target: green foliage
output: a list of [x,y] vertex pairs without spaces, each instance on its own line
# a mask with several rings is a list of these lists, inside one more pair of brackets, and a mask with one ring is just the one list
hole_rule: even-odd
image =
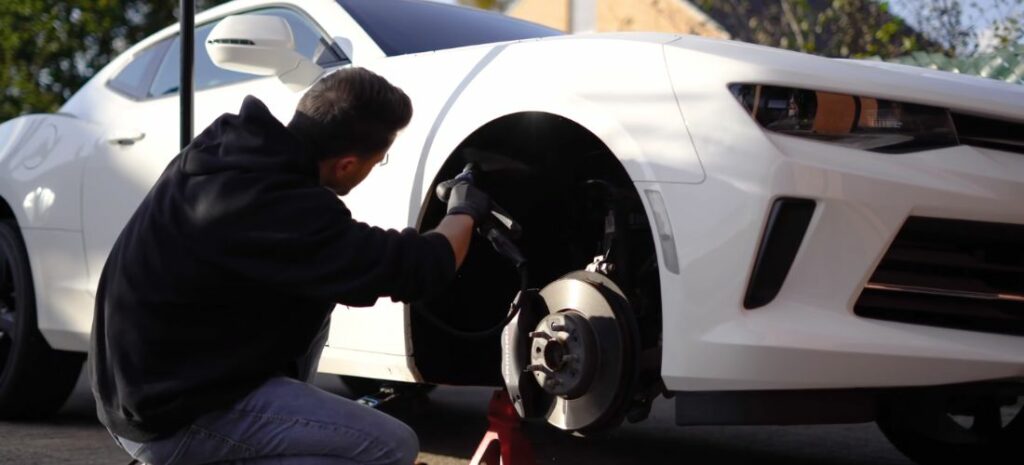
[[937,51],[939,47],[906,25],[902,19],[890,13],[888,2],[871,0],[790,0],[768,1],[738,0],[725,1],[701,0],[699,5],[727,29],[735,39],[766,45],[834,57],[897,56],[919,50]]
[[917,26],[921,32],[941,44],[947,56],[966,58],[1013,46],[1024,40],[1024,0],[986,0],[982,2],[975,0],[903,0],[907,5],[908,16]]
[[892,62],[964,74],[971,74],[1016,84],[1024,85],[1024,45],[1017,44],[999,48],[989,52],[981,52],[969,57],[955,57],[951,58],[941,53],[933,53],[917,52],[904,56],[886,60]]
[[719,22],[738,40],[835,57],[875,57],[890,58],[920,52],[966,57],[1019,43],[1024,39],[1024,0],[902,0],[898,3],[913,27],[891,12],[889,1],[869,0],[700,0],[699,5]]
[[458,0],[458,3],[467,6],[488,10],[502,11],[514,1],[512,0]]
[[[0,5],[0,90],[0,122],[29,112],[53,112],[92,76],[113,58],[138,41],[156,31],[177,21],[178,0],[77,0],[73,2],[56,2],[52,0],[1,0]],[[197,0],[197,8],[212,6],[226,0]]]

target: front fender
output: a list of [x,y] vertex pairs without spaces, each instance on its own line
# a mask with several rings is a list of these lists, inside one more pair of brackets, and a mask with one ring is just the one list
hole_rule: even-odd
[[[436,173],[459,144],[475,131],[489,122],[513,113],[532,112],[550,113],[572,120],[597,136],[620,161],[632,180],[679,183],[701,183],[705,175],[679,109],[664,59],[663,46],[659,43],[624,40],[612,38],[585,40],[541,41],[517,43],[506,46],[472,80],[455,100],[441,122],[428,154],[423,172]],[[426,198],[430,178],[421,187],[421,198]],[[607,56],[616,56],[615,62],[607,60]]]
[[44,338],[56,350],[87,351],[92,317],[93,297],[88,290],[82,238],[81,189],[83,171],[87,155],[98,148],[100,129],[95,125],[66,115],[28,115],[0,124],[0,195],[8,204],[20,228],[28,253],[35,294],[37,324]]
[[70,116],[60,115],[27,115],[7,122],[0,126],[0,195],[9,204],[21,229],[50,229],[72,231],[81,231],[82,226],[80,197],[83,168],[86,156],[98,143],[99,127]]

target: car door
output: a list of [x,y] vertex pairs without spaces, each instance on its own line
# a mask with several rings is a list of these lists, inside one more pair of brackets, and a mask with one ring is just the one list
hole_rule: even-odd
[[115,239],[145,194],[171,158],[176,154],[178,145],[178,99],[149,95],[149,84],[165,58],[168,46],[174,39],[166,39],[140,52],[100,90],[108,101],[116,101],[118,109],[116,119],[98,122],[108,131],[100,143],[106,145],[90,156],[85,167],[82,188],[82,224],[90,291],[95,292],[103,265]]
[[[83,229],[90,290],[95,292],[102,268],[116,238],[143,198],[170,161],[179,151],[179,112],[180,37],[176,34],[140,52],[106,85],[111,97],[126,101],[117,120],[102,122],[111,129],[106,141],[110,146],[89,159],[85,172],[82,196]],[[278,118],[287,123],[301,94],[289,90],[275,77],[263,77],[220,69],[212,62],[204,46],[206,38],[218,20],[202,23],[196,28],[195,70],[195,126],[197,133],[224,112],[237,112],[244,97],[251,94],[263,100]],[[307,18],[297,11],[284,8],[264,8],[243,13],[283,16],[292,26],[298,50],[326,67],[345,65],[344,57]]]

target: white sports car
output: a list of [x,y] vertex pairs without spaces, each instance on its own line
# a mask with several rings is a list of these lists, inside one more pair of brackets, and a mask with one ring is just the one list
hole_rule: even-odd
[[[238,0],[197,16],[196,129],[237,108],[248,93],[263,99],[279,119],[287,122],[303,89],[333,68],[356,65],[372,69],[408,92],[416,113],[380,167],[344,201],[359,219],[385,227],[430,229],[444,214],[433,187],[472,161],[480,165],[484,187],[520,223],[530,282],[543,299],[500,335],[470,340],[441,331],[422,314],[429,313],[465,331],[481,330],[502,321],[519,286],[514,269],[484,241],[476,242],[455,284],[439,299],[408,306],[382,299],[372,308],[336,308],[320,371],[361,378],[435,384],[508,386],[522,415],[545,420],[561,430],[588,432],[644,418],[656,396],[675,395],[679,425],[877,422],[898,447],[920,463],[1018,463],[994,458],[1024,440],[1024,337],[1024,89],[995,81],[881,63],[829,59],[734,42],[663,34],[605,34],[565,36],[543,27],[478,10],[411,0]],[[169,27],[136,45],[103,69],[55,114],[24,116],[0,125],[0,414],[8,418],[53,412],[70,392],[87,349],[97,282],[110,245],[178,147],[178,27]]]

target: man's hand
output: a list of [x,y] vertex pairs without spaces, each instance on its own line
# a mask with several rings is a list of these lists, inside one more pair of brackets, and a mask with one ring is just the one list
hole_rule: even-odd
[[473,232],[474,223],[478,226],[488,223],[491,207],[491,202],[488,195],[475,187],[471,170],[468,169],[452,179],[441,183],[436,187],[436,195],[441,201],[446,202],[448,214],[434,230],[447,238],[451,245],[455,256],[456,268],[460,267],[466,255]]
[[436,192],[439,199],[447,203],[447,215],[464,214],[473,218],[474,222],[478,225],[487,220],[491,210],[491,201],[488,195],[475,187],[471,172],[465,171],[454,178],[438,185]]
[[[445,235],[449,240],[455,253],[457,267],[461,264],[468,247],[474,224],[478,233],[489,240],[497,252],[511,261],[518,268],[527,261],[517,246],[511,240],[519,236],[520,228],[505,211],[491,201],[488,195],[475,187],[473,176],[472,166],[468,165],[464,171],[453,179],[440,183],[436,189],[436,194],[439,199],[447,203],[447,215],[435,230]],[[496,221],[496,215],[500,221]]]

